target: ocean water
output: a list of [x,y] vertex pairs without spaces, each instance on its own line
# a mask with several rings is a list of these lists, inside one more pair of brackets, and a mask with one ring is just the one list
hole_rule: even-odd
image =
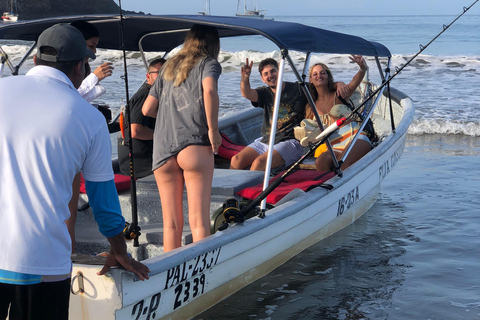
[[[412,97],[416,110],[415,118],[410,128],[404,153],[396,167],[383,182],[377,203],[357,222],[331,237],[309,248],[263,278],[253,283],[195,318],[198,319],[480,319],[480,168],[479,164],[480,144],[480,18],[467,12],[396,77],[390,85]],[[386,45],[393,54],[392,69],[398,68],[420,49],[418,45],[425,45],[457,16],[450,16],[332,17],[273,17],[277,20],[295,22],[355,35]],[[221,62],[223,70],[219,83],[221,116],[249,106],[248,101],[241,97],[239,87],[241,65],[247,57],[257,63],[267,57],[280,58],[279,51],[260,36],[222,40]],[[115,115],[126,98],[123,80],[123,63],[120,51],[99,50],[92,68],[108,60],[116,66],[113,75],[102,81],[108,92],[96,102],[109,105]],[[330,65],[336,81],[348,82],[358,69],[346,56],[314,54],[310,63],[320,61]],[[146,77],[139,53],[127,52],[129,91],[131,97]],[[2,46],[15,64],[29,47],[0,41]],[[379,82],[375,63],[367,57],[373,82]],[[303,64],[303,53],[291,52],[296,65]],[[258,74],[252,74],[252,87],[263,85]],[[293,74],[287,66],[286,79],[295,81]],[[25,73],[33,64],[29,60],[20,73]],[[147,54],[149,60],[160,54]],[[10,72],[6,68],[3,75],[8,76]]]

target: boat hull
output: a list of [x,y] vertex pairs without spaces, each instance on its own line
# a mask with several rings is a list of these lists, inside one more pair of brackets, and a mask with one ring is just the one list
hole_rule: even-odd
[[14,22],[18,21],[18,16],[2,16],[3,21],[6,22]]
[[12,12],[4,12],[2,16],[3,21],[8,22],[14,22],[18,21],[18,15]]
[[[133,275],[121,269],[112,270],[109,276],[100,277],[95,274],[101,267],[74,264],[73,276],[80,272],[84,274],[84,293],[72,294],[70,315],[72,319],[188,319],[205,310],[252,282],[264,276],[303,250],[347,226],[363,215],[376,202],[381,182],[393,168],[403,152],[408,127],[413,118],[413,106],[411,100],[399,92],[393,91],[397,96],[398,121],[396,131],[388,134],[378,146],[343,173],[343,177],[334,177],[327,182],[333,186],[332,190],[317,188],[306,193],[297,189],[267,212],[265,218],[256,217],[234,225],[201,241],[143,261],[152,271],[149,281],[137,281]],[[239,125],[234,121],[229,120],[223,123],[225,129]],[[73,279],[73,290],[78,287],[78,279]]]

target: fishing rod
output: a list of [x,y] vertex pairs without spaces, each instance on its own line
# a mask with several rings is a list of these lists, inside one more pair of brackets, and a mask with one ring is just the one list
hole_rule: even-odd
[[[309,145],[309,150],[298,160],[287,169],[281,176],[276,179],[254,199],[243,208],[240,208],[237,200],[233,198],[225,201],[223,209],[223,214],[225,219],[218,229],[220,231],[224,230],[228,227],[228,223],[237,222],[243,222],[246,215],[256,209],[256,208],[271,192],[283,182],[288,175],[298,170],[299,165],[307,158],[312,155],[319,146],[327,141],[330,136],[348,120],[344,117],[336,121],[325,129],[318,137],[318,141]],[[263,213],[260,211],[255,214],[256,216]]]
[[120,24],[121,46],[123,54],[125,88],[126,92],[126,100],[125,111],[129,129],[128,132],[129,161],[130,167],[130,173],[131,181],[130,179],[131,199],[132,221],[129,225],[127,222],[124,231],[125,238],[129,240],[133,239],[134,241],[133,247],[139,247],[140,228],[138,225],[137,193],[136,190],[136,181],[134,177],[133,143],[132,143],[130,111],[130,106],[128,102],[130,101],[129,94],[127,65],[124,39],[123,12],[121,4],[121,0],[119,0],[120,20]]
[[[316,138],[316,142],[310,145],[308,152],[303,155],[300,159],[289,167],[280,177],[275,180],[253,200],[247,205],[241,208],[237,200],[233,198],[225,200],[223,207],[223,213],[225,220],[218,229],[221,231],[227,229],[229,223],[238,222],[240,223],[244,221],[246,215],[255,210],[258,205],[264,199],[277,187],[283,182],[288,175],[298,170],[297,167],[334,133],[337,129],[347,121],[353,118],[367,102],[377,95],[386,85],[389,91],[390,82],[408,65],[422,52],[475,4],[480,0],[476,0],[468,7],[463,7],[463,12],[459,15],[448,25],[443,25],[443,30],[438,34],[425,46],[420,45],[420,50],[403,65],[396,69],[395,73],[384,79],[381,85],[375,90],[358,106],[351,111],[350,114],[338,120],[320,133]],[[265,214],[258,210],[254,215],[260,215],[262,218]],[[362,122],[361,130],[368,120],[369,117]],[[390,68],[386,68],[386,73],[390,72]]]
[[[386,86],[389,94],[390,92],[390,82],[408,65],[432,43],[462,16],[475,4],[480,0],[476,0],[468,7],[463,7],[463,12],[456,17],[451,23],[447,25],[443,25],[442,31],[437,34],[433,39],[424,46],[420,44],[420,50],[416,53],[404,64],[400,67],[396,68],[396,72],[386,78],[384,78],[382,84],[375,90],[361,103],[357,107],[353,109],[349,115],[345,117],[348,120],[352,119],[356,116],[366,103],[370,101],[374,97]],[[391,100],[390,102],[390,112],[392,128],[392,131],[395,131],[395,127],[393,117],[393,109],[392,111]],[[363,130],[373,110],[372,108],[369,115],[366,119],[367,121],[363,121],[358,131],[359,133]],[[347,156],[353,145],[350,145],[347,150],[346,154]],[[391,68],[387,67],[385,71],[388,75]],[[338,162],[340,166],[344,162],[341,160]],[[349,105],[343,101],[342,103]],[[316,139],[320,139],[318,135]],[[356,140],[355,138],[353,144]],[[378,64],[378,58],[377,61]]]
[[[432,43],[442,34],[454,23],[469,10],[472,6],[476,4],[479,0],[475,0],[469,7],[463,7],[463,12],[456,17],[451,23],[447,25],[443,25],[442,31],[437,34],[433,39],[424,46],[420,44],[420,50],[416,53],[404,64],[398,68],[395,68],[395,73],[388,77],[384,79],[381,85],[376,89],[358,106],[351,112],[347,119],[351,119],[355,113],[356,113],[369,101],[384,87],[387,86],[388,91],[390,91],[390,82],[408,65]],[[390,68],[388,68],[384,71],[390,72]]]

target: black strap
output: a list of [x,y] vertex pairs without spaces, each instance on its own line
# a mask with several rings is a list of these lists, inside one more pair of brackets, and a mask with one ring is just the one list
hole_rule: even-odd
[[361,120],[362,121],[364,120],[363,116],[357,111],[355,109],[352,101],[350,99],[350,102],[347,102],[342,96],[338,95],[338,99],[352,111],[354,111],[354,112]]

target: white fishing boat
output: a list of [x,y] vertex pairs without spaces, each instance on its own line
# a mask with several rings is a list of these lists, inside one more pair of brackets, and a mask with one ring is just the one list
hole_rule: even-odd
[[238,17],[250,18],[257,19],[265,19],[265,16],[266,10],[258,10],[256,6],[256,0],[253,0],[252,8],[248,8],[246,0],[243,1],[243,13],[240,7],[242,1],[238,0],[237,4],[237,8],[236,15]]
[[10,22],[16,22],[18,19],[18,15],[17,15],[12,12],[4,12],[2,16],[3,21]]
[[[143,232],[134,243],[129,243],[129,252],[151,269],[149,281],[141,281],[131,273],[119,268],[102,277],[95,274],[100,270],[104,258],[92,255],[108,248],[108,243],[100,235],[88,210],[79,212],[77,219],[77,251],[83,254],[73,255],[72,292],[69,319],[188,319],[203,311],[252,282],[264,276],[303,250],[352,223],[366,212],[376,201],[381,182],[395,166],[403,151],[408,127],[413,120],[414,110],[412,100],[406,95],[384,84],[376,86],[365,80],[354,102],[358,107],[372,90],[375,94],[364,104],[367,117],[372,119],[379,141],[370,152],[343,172],[320,173],[310,169],[311,154],[317,145],[311,147],[303,159],[306,163],[288,169],[286,179],[281,175],[283,183],[272,191],[273,182],[267,187],[271,174],[269,167],[265,172],[225,169],[228,159],[217,159],[211,198],[212,235],[196,243],[191,243],[187,225],[184,234],[184,246],[164,254],[162,247],[162,220],[158,192],[152,176],[135,181],[137,206],[133,209],[131,202],[133,198],[128,191],[119,194],[125,219],[139,224]],[[125,50],[145,52],[169,52],[182,43],[187,32],[193,24],[205,24],[217,27],[221,37],[260,35],[276,44],[282,53],[279,71],[279,79],[284,75],[285,64],[289,64],[304,89],[305,82],[290,58],[289,51],[306,52],[305,63],[302,67],[305,74],[312,53],[360,54],[376,61],[382,79],[389,79],[391,53],[383,45],[356,37],[294,23],[228,17],[128,15],[123,17]],[[120,17],[114,14],[53,18],[0,26],[0,39],[34,41],[44,29],[56,23],[83,19],[93,23],[103,35],[99,47],[109,49],[121,49],[121,38],[117,34]],[[220,119],[220,131],[237,144],[245,145],[258,136],[263,119],[261,109],[250,108]],[[224,205],[228,212],[232,208],[248,218],[242,223],[228,223],[223,231],[217,230],[224,220],[222,213]],[[240,196],[246,190],[254,190],[258,184],[261,194],[248,201]],[[240,202],[238,210],[228,204],[232,197]],[[303,176],[298,186],[287,178]],[[304,189],[302,183],[318,179],[316,183]],[[34,51],[34,44],[27,54]]]
[[2,16],[3,21],[8,22],[16,22],[18,19],[18,14],[14,13],[13,2],[13,0],[11,0],[10,3],[10,11],[4,12]]

